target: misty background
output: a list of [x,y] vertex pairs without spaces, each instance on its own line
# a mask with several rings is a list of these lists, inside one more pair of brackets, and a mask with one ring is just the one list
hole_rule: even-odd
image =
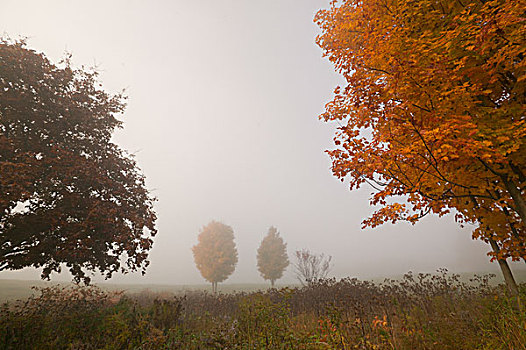
[[[278,228],[287,245],[290,261],[294,251],[303,248],[333,256],[334,267],[330,276],[369,278],[401,274],[410,270],[431,272],[442,266],[456,272],[497,271],[497,263],[489,263],[487,244],[470,239],[472,227],[460,228],[451,217],[428,216],[415,225],[403,223],[362,230],[360,222],[374,211],[367,201],[372,189],[366,186],[353,192],[331,174],[330,161],[324,151],[333,147],[332,139],[336,124],[327,124],[318,120],[335,87],[343,82],[314,42],[319,30],[312,19],[317,11],[328,6],[328,1],[302,0],[226,0],[148,1],[144,0],[80,1],[43,1],[2,0],[0,4],[0,33],[11,38],[28,37],[28,47],[43,53],[56,64],[67,52],[73,53],[73,66],[96,66],[105,90],[116,93],[124,89],[129,97],[127,111],[119,117],[125,125],[114,137],[116,143],[134,155],[147,180],[147,185],[158,199],[156,206],[159,232],[150,255],[151,264],[145,276],[138,274],[116,275],[109,282],[161,284],[193,284],[206,283],[195,266],[191,250],[202,227],[214,219],[233,227],[239,258],[236,270],[226,283],[264,283],[256,268],[256,250],[271,224]],[[33,268],[20,271],[0,272],[0,278],[38,279],[41,272]],[[281,283],[295,282],[290,265]],[[70,279],[65,273],[53,279]],[[513,264],[514,270],[524,265]]]

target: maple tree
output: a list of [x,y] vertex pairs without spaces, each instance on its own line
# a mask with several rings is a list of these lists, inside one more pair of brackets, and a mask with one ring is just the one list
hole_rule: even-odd
[[132,156],[110,141],[114,130],[123,124],[115,116],[123,112],[125,98],[122,94],[110,95],[101,88],[96,71],[72,68],[68,58],[55,65],[43,54],[27,48],[25,42],[1,39],[0,44],[0,270],[15,270],[30,266],[42,268],[42,278],[49,278],[53,271],[60,272],[62,265],[66,265],[76,281],[90,282],[87,271],[98,271],[110,279],[113,272],[144,271],[148,264],[147,256],[157,230],[155,226],[156,216],[153,206],[155,200],[145,186],[145,179]]
[[515,260],[526,257],[526,209],[525,198],[526,122],[525,118],[526,86],[526,50],[525,1],[391,0],[333,0],[329,9],[318,11],[315,20],[323,31],[316,41],[347,83],[336,89],[334,97],[320,118],[341,123],[335,138],[336,149],[329,151],[333,164],[333,173],[343,181],[348,177],[351,190],[369,182],[376,190],[370,202],[380,207],[363,225],[373,227],[383,223],[404,220],[414,223],[429,213],[444,215],[453,209],[458,222],[478,224],[472,235],[493,245],[492,256],[501,262],[509,257]]
[[257,251],[257,264],[258,270],[263,278],[266,280],[270,280],[272,288],[274,287],[275,281],[282,277],[285,270],[289,264],[286,247],[286,244],[278,231],[275,227],[270,227],[266,236],[263,238]]
[[202,229],[198,236],[198,244],[192,247],[195,263],[203,278],[212,283],[213,292],[217,293],[217,284],[224,281],[234,272],[238,259],[237,249],[234,240],[234,236],[233,229],[229,226],[217,221],[212,221]]

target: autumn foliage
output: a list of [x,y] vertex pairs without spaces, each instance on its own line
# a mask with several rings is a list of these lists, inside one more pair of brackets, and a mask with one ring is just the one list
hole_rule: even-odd
[[257,251],[257,262],[258,270],[263,278],[270,281],[273,288],[275,281],[282,277],[285,270],[289,264],[286,247],[286,243],[283,242],[283,239],[275,227],[270,227],[268,233],[263,239]]
[[231,227],[216,221],[212,221],[207,226],[203,227],[198,236],[198,244],[192,248],[195,262],[203,278],[212,283],[213,291],[217,292],[217,283],[225,280],[234,272],[238,259],[237,249],[235,244],[233,231]]
[[326,121],[337,121],[340,126],[334,140],[337,148],[328,152],[332,158],[334,175],[343,180],[349,179],[351,190],[367,182],[377,189],[370,201],[379,208],[363,225],[372,227],[387,222],[406,220],[414,223],[427,213],[446,214],[453,209],[458,221],[478,224],[472,236],[498,245],[493,254],[501,258],[510,257],[517,259],[526,257],[526,207],[525,203],[526,123],[526,34],[525,1],[391,0],[332,1],[330,9],[319,11],[315,19],[323,32],[316,41],[347,83],[336,89],[334,97],[320,118]]
[[42,277],[48,279],[52,271],[60,271],[62,263],[66,265],[76,280],[90,281],[85,271],[99,271],[109,277],[116,271],[144,270],[148,264],[147,255],[152,245],[152,237],[156,234],[154,200],[145,186],[145,180],[132,157],[111,141],[112,134],[122,123],[115,117],[124,111],[124,96],[109,94],[100,88],[95,71],[72,68],[68,60],[55,65],[42,54],[30,49],[22,42],[0,41],[0,270],[19,269],[30,266],[43,268]]

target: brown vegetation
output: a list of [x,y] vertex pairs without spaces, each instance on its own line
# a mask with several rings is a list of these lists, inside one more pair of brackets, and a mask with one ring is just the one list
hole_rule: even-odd
[[[271,289],[265,292],[224,294],[215,295],[204,292],[190,292],[183,296],[165,296],[143,294],[139,297],[122,296],[115,303],[111,295],[95,288],[47,288],[41,290],[41,296],[14,304],[7,304],[0,310],[0,349],[132,349],[436,349],[524,349],[526,344],[525,311],[516,307],[517,299],[508,297],[502,287],[489,287],[488,276],[476,277],[469,283],[460,282],[457,275],[450,275],[444,270],[435,275],[407,273],[400,281],[385,281],[381,286],[355,279],[321,280],[301,288]],[[523,305],[526,300],[526,293],[519,296]]]

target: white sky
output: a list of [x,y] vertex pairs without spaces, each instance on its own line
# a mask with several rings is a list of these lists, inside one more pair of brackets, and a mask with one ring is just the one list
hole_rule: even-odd
[[[429,217],[414,226],[406,224],[388,225],[375,229],[360,230],[360,222],[373,211],[367,200],[371,188],[351,192],[330,173],[330,160],[323,151],[331,147],[334,127],[317,120],[336,85],[341,82],[315,42],[318,31],[312,19],[317,10],[328,6],[328,0],[284,0],[100,1],[42,1],[0,0],[0,32],[13,38],[28,37],[30,47],[43,52],[56,63],[65,51],[72,52],[74,65],[98,66],[105,89],[116,93],[125,87],[130,98],[128,108],[122,118],[125,127],[114,137],[117,143],[137,156],[139,165],[147,177],[147,183],[159,200],[156,206],[159,232],[150,255],[151,264],[145,277],[134,274],[113,277],[114,282],[178,284],[204,283],[193,261],[191,250],[200,228],[214,218],[234,227],[239,255],[238,267],[227,283],[263,282],[256,269],[256,250],[270,225],[277,226],[288,245],[289,256],[294,250],[305,248],[331,255],[335,264],[332,275],[364,278],[447,267],[454,272],[496,270],[496,264],[489,264],[484,243],[471,240],[470,228],[462,229],[450,218]],[[40,272],[28,269],[23,271],[0,273],[0,278],[37,278]],[[290,267],[282,282],[295,281]]]

